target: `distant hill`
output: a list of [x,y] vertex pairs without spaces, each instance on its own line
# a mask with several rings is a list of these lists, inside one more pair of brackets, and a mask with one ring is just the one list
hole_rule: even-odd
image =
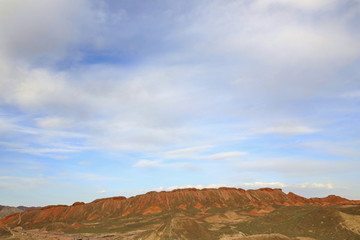
[[28,207],[20,206],[16,207],[6,206],[0,205],[0,219],[1,219],[7,216],[17,213],[25,211],[31,209],[35,209],[35,207]]
[[[36,234],[35,239],[42,239],[40,234],[45,234],[49,238],[50,231],[55,239],[70,235],[74,238],[80,236],[90,239],[108,239],[179,240],[213,239],[230,240],[250,239],[257,240],[311,240],[315,239],[320,240],[360,240],[360,201],[354,201],[333,195],[323,198],[305,198],[292,193],[285,194],[281,189],[264,188],[256,190],[246,190],[234,188],[221,188],[217,189],[182,189],[169,192],[152,192],[128,198],[118,197],[99,199],[87,204],[81,202],[77,202],[70,206],[62,205],[49,206],[12,215],[0,220],[0,227],[11,228],[19,240],[24,235]],[[37,229],[45,233],[32,232],[32,229]]]

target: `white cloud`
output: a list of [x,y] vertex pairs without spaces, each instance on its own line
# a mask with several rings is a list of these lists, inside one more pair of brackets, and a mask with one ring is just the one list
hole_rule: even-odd
[[273,188],[283,188],[288,186],[288,185],[283,183],[277,182],[263,183],[265,182],[255,182],[253,183],[245,183],[238,185],[241,186],[255,188],[262,188],[266,187]]
[[259,128],[250,132],[251,135],[264,134],[277,134],[292,135],[309,134],[318,132],[321,130],[306,125],[306,124],[301,123],[301,120],[294,120],[296,119],[287,120],[281,119],[283,120],[278,120],[275,122],[268,121],[262,126],[256,128]]
[[42,118],[34,119],[36,120],[36,124],[41,128],[50,129],[59,129],[68,128],[74,125],[74,123],[71,119],[67,119],[58,117],[46,117]]
[[53,144],[49,144],[46,146],[36,146],[29,145],[20,141],[18,143],[14,143],[0,142],[0,146],[4,147],[4,151],[9,151],[21,153],[25,153],[35,155],[48,157],[58,159],[62,159],[67,158],[66,154],[69,154],[83,151],[91,149],[92,148],[73,145],[69,145],[59,144],[60,145]]
[[335,176],[336,174],[349,173],[354,171],[358,168],[359,164],[355,161],[333,161],[317,159],[305,158],[297,158],[293,157],[291,158],[276,158],[248,159],[234,163],[233,162],[233,166],[244,171],[264,172],[269,173],[278,173],[286,177],[304,177],[308,178],[310,176],[329,175]]
[[267,187],[272,188],[315,188],[334,189],[334,185],[330,183],[307,183],[291,184],[287,184],[279,182],[267,182],[269,183],[263,182],[254,182],[252,183],[245,183],[238,185],[240,186],[248,188],[248,187],[255,188],[263,188]]
[[[308,61],[315,65],[321,65],[325,63],[337,62],[341,62],[354,59],[358,56],[360,52],[352,49],[359,49],[359,44],[350,36],[345,33],[341,33],[342,30],[337,30],[332,27],[323,26],[321,32],[316,28],[305,26],[299,26],[295,25],[281,29],[277,29],[275,33],[270,32],[258,33],[254,37],[253,42],[249,42],[245,44],[251,49],[252,48],[254,54],[269,61],[273,61],[281,63],[296,61],[295,63]],[[267,37],[270,41],[263,42],[263,37]]]
[[107,190],[101,190],[97,191],[98,194],[102,194],[107,193]]
[[152,191],[164,191],[167,189],[163,187],[159,187],[151,190]]
[[[242,56],[246,55],[269,64],[296,65],[311,67],[318,67],[328,64],[349,62],[357,58],[360,54],[359,36],[349,31],[346,21],[334,20],[335,16],[341,19],[345,17],[337,15],[335,11],[324,15],[323,18],[314,18],[310,21],[306,16],[307,10],[324,10],[326,6],[336,9],[333,3],[339,4],[339,1],[326,0],[322,1],[268,0],[245,2],[230,1],[214,2],[206,6],[206,10],[201,9],[203,13],[198,12],[187,33],[198,38],[196,49],[202,49],[205,54],[214,53],[221,55]],[[294,11],[290,8],[295,8],[300,11]]]
[[85,139],[86,135],[70,131],[65,131],[50,129],[44,129],[37,127],[31,127],[19,118],[21,117],[0,117],[0,131],[2,134],[0,141],[0,146],[6,151],[16,152],[61,159],[62,158],[68,158],[63,154],[67,155],[72,153],[85,151],[93,148],[92,147],[79,144],[79,141],[73,142],[69,141],[68,139],[74,140]]
[[31,61],[39,62],[40,61],[56,61],[66,57],[72,46],[84,41],[92,35],[90,30],[97,29],[98,14],[91,5],[90,1],[80,0],[75,2],[67,0],[54,0],[50,1],[30,0],[15,0],[11,1],[0,1],[0,34],[2,38],[0,42],[0,55],[6,55],[9,59],[27,64]]
[[266,7],[271,7],[271,5],[277,4],[281,6],[286,6],[296,8],[302,10],[324,10],[329,8],[330,7],[334,7],[334,3],[336,3],[336,0],[304,0],[300,1],[294,0],[257,0],[256,2],[257,6]]
[[217,160],[222,160],[231,159],[242,156],[247,155],[247,153],[245,152],[221,152],[223,153],[219,153],[205,156],[204,158],[207,158]]
[[141,160],[134,164],[134,167],[158,167],[160,165],[161,161],[156,160],[158,161],[145,160]]
[[295,187],[306,188],[319,188],[334,189],[334,185],[329,183],[325,184],[321,183],[303,183],[301,184],[296,184],[292,185]]
[[181,149],[170,151],[164,152],[164,157],[168,158],[172,158],[193,159],[211,159],[215,160],[232,159],[236,157],[247,155],[247,153],[245,152],[240,152],[236,151],[230,152],[222,152],[214,154],[208,155],[204,154],[200,154],[198,153],[204,150],[214,148],[214,146],[212,145],[207,145],[205,146],[199,146]]
[[268,128],[260,132],[262,133],[266,133],[283,134],[305,134],[314,133],[318,131],[317,129],[311,128],[306,126],[296,125],[285,125],[281,126],[277,126]]
[[[7,90],[0,93],[0,97],[6,104],[19,107],[27,114],[42,112],[43,117],[38,117],[34,119],[38,127],[37,132],[41,129],[52,130],[71,128],[71,131],[78,130],[84,130],[90,134],[89,142],[101,148],[116,150],[130,150],[154,148],[160,144],[169,143],[170,145],[178,141],[185,141],[197,133],[194,127],[184,126],[188,115],[202,104],[195,99],[201,96],[185,96],[185,87],[181,81],[184,77],[183,71],[189,74],[188,70],[182,71],[182,67],[178,69],[170,68],[155,69],[155,67],[127,72],[115,68],[105,67],[102,71],[98,69],[90,69],[93,75],[72,76],[50,72],[43,69],[37,70],[23,70],[17,73],[10,78],[4,77],[3,87]],[[190,107],[185,107],[178,103],[186,101],[198,102]],[[111,113],[99,118],[93,117],[97,115],[103,116],[103,111]],[[78,83],[73,83],[75,77],[79,79]],[[178,88],[172,88],[171,84],[176,84]],[[173,109],[173,105],[180,105],[177,109]],[[107,79],[99,83],[98,79]],[[71,138],[69,130],[66,135]],[[110,78],[116,76],[116,81]],[[111,76],[107,75],[112,72]]]
[[[41,118],[35,118],[35,121],[44,127],[52,127],[48,124],[61,123],[63,126],[66,120],[68,125],[72,122],[71,118],[75,118],[83,117],[89,114],[93,111],[94,105],[91,94],[86,92],[82,87],[75,87],[73,83],[62,73],[53,72],[43,68],[35,68],[33,69],[25,67],[21,68],[13,66],[8,73],[1,73],[0,86],[3,90],[0,94],[0,101],[10,105],[16,106],[26,113],[42,112],[45,115],[51,115]],[[52,116],[53,114],[64,116],[60,118]]]
[[141,160],[139,161],[133,165],[133,167],[148,168],[154,168],[173,169],[177,169],[196,170],[201,170],[202,168],[201,166],[186,162],[172,162],[168,163],[158,160],[150,161],[152,160]]
[[7,176],[0,176],[0,189],[6,189],[15,191],[19,190],[36,189],[43,187],[44,187],[52,182],[51,181],[43,177],[33,177],[35,178],[27,177]]
[[208,145],[204,146],[199,146],[186,148],[180,149],[175,150],[171,151],[164,152],[164,155],[168,158],[186,158],[193,157],[193,154],[207,149],[213,148],[213,146],[211,145]]
[[56,153],[66,153],[80,151],[78,150],[70,149],[52,148],[24,148],[20,149],[7,149],[10,151],[15,151],[24,153],[39,154]]

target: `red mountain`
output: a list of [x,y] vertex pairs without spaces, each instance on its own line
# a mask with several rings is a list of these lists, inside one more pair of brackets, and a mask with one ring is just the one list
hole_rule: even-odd
[[348,204],[360,204],[360,201],[354,201],[332,195],[324,198],[305,198],[292,193],[286,194],[280,189],[263,188],[256,190],[246,190],[235,188],[221,188],[217,189],[181,189],[168,192],[164,191],[160,192],[149,192],[145,194],[128,198],[122,197],[118,197],[99,199],[87,204],[81,202],[77,202],[70,206],[62,205],[49,206],[37,209],[30,210],[12,215],[0,220],[0,226],[33,228],[56,222],[75,223],[88,220],[98,220],[137,214],[140,215],[146,215],[158,213],[171,210],[182,210],[197,209],[203,211],[212,208],[225,208],[230,207],[253,206],[255,207],[253,211],[248,213],[250,215],[263,215],[271,211],[275,205],[290,206],[298,206],[309,205],[322,206]]

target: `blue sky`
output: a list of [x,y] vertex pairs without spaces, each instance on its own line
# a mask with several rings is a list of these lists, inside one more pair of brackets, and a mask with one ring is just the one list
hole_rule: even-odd
[[360,3],[355,0],[227,0],[171,1],[121,0],[117,1],[63,0],[0,0],[0,204],[37,206],[51,204],[70,204],[76,201],[88,202],[98,198],[123,195],[131,196],[153,190],[168,190],[185,187],[208,187],[231,186],[249,189],[264,187],[278,187],[308,197],[320,197],[335,194],[354,199],[360,199],[360,10]]

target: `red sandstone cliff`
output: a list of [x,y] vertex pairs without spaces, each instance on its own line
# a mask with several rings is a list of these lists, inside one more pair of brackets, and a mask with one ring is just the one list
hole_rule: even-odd
[[21,213],[12,215],[0,220],[0,226],[10,226],[8,227],[22,226],[26,228],[31,228],[35,226],[40,227],[53,222],[59,222],[74,223],[86,220],[94,220],[139,214],[144,215],[158,213],[163,211],[180,209],[184,210],[189,209],[194,209],[204,210],[212,208],[251,206],[263,208],[275,205],[315,205],[319,206],[349,204],[360,204],[360,201],[352,201],[347,199],[332,195],[325,198],[312,198],[308,199],[297,195],[293,193],[286,194],[280,189],[276,189],[264,188],[256,190],[246,190],[234,188],[221,188],[217,189],[181,189],[168,192],[151,192],[133,197],[128,198],[122,197],[118,197],[99,199],[87,204],[81,202],[77,202],[70,206],[62,205],[49,206],[38,209],[31,210]]

